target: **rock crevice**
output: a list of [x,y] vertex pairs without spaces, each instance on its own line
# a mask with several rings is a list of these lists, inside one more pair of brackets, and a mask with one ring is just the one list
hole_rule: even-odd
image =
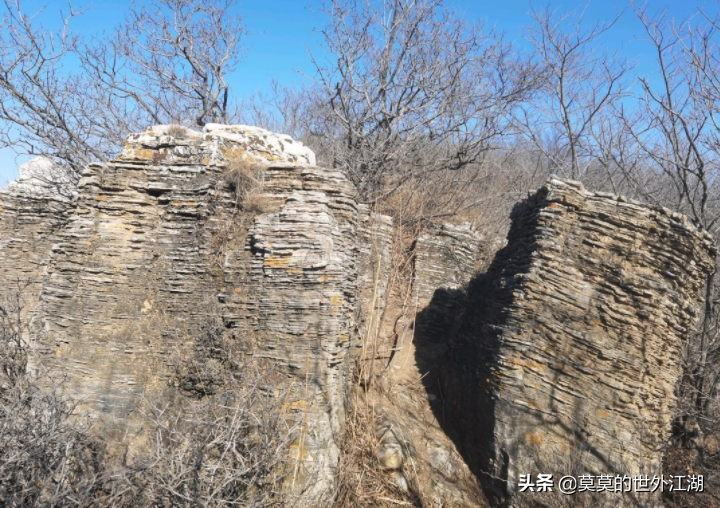
[[[0,192],[0,278],[3,302],[18,301],[33,350],[30,367],[54,379],[111,443],[128,446],[138,457],[147,443],[140,408],[148,399],[181,406],[193,397],[213,396],[212,369],[179,379],[182,358],[196,357],[202,334],[210,330],[239,357],[274,372],[274,387],[266,388],[298,433],[290,449],[291,482],[312,505],[327,506],[334,494],[355,365],[360,364],[359,384],[380,415],[373,428],[379,444],[373,455],[400,490],[417,489],[418,497],[439,505],[481,506],[478,479],[492,504],[517,503],[520,474],[661,474],[661,446],[669,438],[682,345],[702,317],[702,295],[716,255],[712,239],[681,215],[614,196],[590,192],[577,183],[553,179],[514,209],[507,243],[485,274],[474,274],[483,236],[468,225],[432,225],[415,241],[412,283],[403,294],[390,283],[394,280],[393,221],[359,202],[355,188],[341,172],[316,166],[313,152],[291,138],[251,127],[210,125],[201,132],[164,125],[130,136],[118,159],[87,166],[76,189],[62,179],[51,183],[38,176],[48,161],[25,167],[18,182]],[[640,506],[657,500],[620,499],[603,493],[597,505]],[[377,366],[369,373],[362,368],[363,361]],[[370,393],[373,382],[385,388]]]

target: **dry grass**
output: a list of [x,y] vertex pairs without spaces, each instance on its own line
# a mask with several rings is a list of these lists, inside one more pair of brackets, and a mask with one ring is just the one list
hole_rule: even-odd
[[269,213],[275,211],[277,207],[275,201],[268,196],[258,191],[249,193],[245,198],[243,202],[243,207],[246,212],[253,214],[258,214]]
[[[387,471],[382,468],[375,453],[380,444],[375,431],[377,416],[372,405],[359,401],[356,397],[356,402],[353,406],[346,422],[345,437],[343,441],[337,479],[338,485],[338,493],[334,504],[334,508],[395,508],[399,506],[418,507],[424,506],[421,500],[413,493],[418,490],[413,486],[414,478],[406,471]],[[397,475],[403,473],[410,487],[407,491],[395,484]]]
[[184,138],[187,134],[188,129],[181,125],[173,124],[168,127],[167,132],[166,130],[167,135],[171,136],[175,138]]
[[227,160],[227,165],[224,176],[224,180],[228,186],[231,192],[235,194],[237,205],[241,207],[243,211],[253,214],[269,213],[276,208],[276,204],[269,196],[264,193],[263,176],[264,165],[258,162],[238,157],[232,157]]

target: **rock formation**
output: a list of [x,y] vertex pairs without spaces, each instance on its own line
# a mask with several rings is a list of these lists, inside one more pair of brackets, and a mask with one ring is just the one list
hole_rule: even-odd
[[[489,272],[471,282],[464,310],[465,319],[450,342],[443,373],[445,392],[449,397],[444,410],[454,416],[454,431],[466,458],[496,503],[506,498],[516,503],[528,495],[518,493],[520,475],[554,474],[556,482],[562,475],[661,475],[662,445],[669,439],[676,385],[680,372],[680,350],[702,313],[702,297],[708,275],[714,268],[714,247],[711,237],[682,216],[662,208],[638,204],[616,196],[587,192],[579,183],[550,180],[539,192],[516,207],[507,246],[499,252]],[[594,497],[594,506],[655,506],[659,499],[648,494],[617,496],[603,491]]]
[[[358,364],[363,401],[372,404],[378,448],[372,451],[377,464],[400,490],[416,489],[417,497],[437,506],[484,506],[478,480],[493,504],[520,502],[519,474],[658,474],[673,410],[681,346],[701,316],[701,294],[715,254],[710,237],[676,213],[585,190],[577,183],[554,180],[515,208],[508,242],[486,274],[474,275],[482,236],[469,225],[431,225],[414,243],[412,281],[404,293],[390,283],[404,277],[394,272],[393,221],[358,202],[354,187],[341,172],[317,167],[312,151],[292,139],[252,127],[209,125],[199,132],[176,126],[157,126],[129,137],[118,159],[89,165],[75,188],[69,176],[47,181],[48,160],[22,167],[20,180],[0,192],[0,278],[4,305],[14,299],[31,325],[27,334],[33,345],[31,368],[56,383],[92,419],[109,444],[130,447],[130,458],[140,457],[148,443],[142,411],[147,402],[180,408],[217,390],[211,357],[202,372],[185,369],[208,332],[249,363],[273,374],[273,386],[263,386],[298,431],[288,456],[290,486],[312,505],[325,506],[331,502],[350,399],[352,370]],[[637,503],[603,494],[598,503]]]
[[69,176],[63,168],[48,159],[36,158],[20,166],[18,179],[0,191],[0,304],[9,312],[20,310],[23,322],[27,322],[35,310],[41,285],[41,277],[55,236],[65,225],[69,212],[73,189]]
[[412,297],[414,304],[423,307],[428,305],[437,289],[453,290],[461,288],[465,284],[475,275],[476,264],[478,255],[481,248],[481,235],[467,222],[461,226],[450,224],[432,224],[416,241],[413,249],[414,259],[414,274],[412,288]]
[[391,217],[371,212],[369,206],[363,204],[359,206],[361,221],[358,233],[359,265],[358,305],[360,313],[359,331],[363,338],[377,337],[388,299],[392,258],[392,237],[393,227]]
[[[358,207],[354,189],[341,173],[314,167],[314,154],[298,142],[252,127],[207,125],[202,133],[177,127],[159,126],[129,137],[121,155],[114,161],[89,165],[82,176],[72,208],[45,193],[41,203],[17,192],[24,180],[4,191],[2,270],[4,280],[26,275],[43,283],[33,287],[33,324],[34,354],[31,367],[57,380],[66,395],[79,402],[79,409],[96,420],[109,442],[130,444],[132,456],[143,452],[143,418],[138,414],[144,401],[173,401],[179,358],[192,356],[200,331],[212,320],[222,320],[224,333],[237,349],[285,375],[277,390],[286,393],[284,403],[302,429],[289,458],[300,465],[294,473],[299,486],[306,477],[313,480],[307,496],[321,499],[331,492],[344,416],[350,345],[354,339],[359,255],[357,236],[372,234],[358,224],[386,220]],[[206,378],[179,383],[182,390],[212,394]],[[236,184],[253,187],[251,195],[233,188]],[[257,209],[249,210],[250,197]],[[237,180],[227,180],[234,170]],[[238,203],[241,193],[248,203]]]

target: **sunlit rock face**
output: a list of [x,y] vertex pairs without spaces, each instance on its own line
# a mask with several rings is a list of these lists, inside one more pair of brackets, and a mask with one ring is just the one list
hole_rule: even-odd
[[475,267],[481,247],[481,234],[468,223],[460,225],[448,224],[433,224],[416,240],[414,248],[414,274],[412,288],[412,297],[415,304],[423,307],[429,304],[436,290],[440,289],[455,290],[462,288],[475,274]]
[[359,210],[354,188],[340,172],[314,167],[314,153],[295,140],[252,127],[207,125],[201,133],[174,126],[156,126],[129,137],[120,156],[113,161],[89,165],[82,173],[74,201],[52,195],[35,172],[22,171],[21,180],[2,192],[0,266],[2,280],[26,279],[34,282],[26,293],[32,313],[33,371],[47,373],[78,406],[79,410],[93,419],[110,444],[129,445],[131,457],[141,455],[149,437],[143,433],[147,405],[182,404],[188,393],[197,397],[199,388],[178,382],[178,363],[191,356],[203,331],[218,323],[234,353],[280,375],[275,391],[284,397],[277,403],[302,430],[288,461],[295,464],[294,483],[308,488],[306,497],[322,500],[331,494],[344,420],[349,351],[355,336],[355,308],[361,251],[356,245],[360,225],[371,219],[367,208]]
[[[551,180],[533,196],[516,206],[507,246],[499,252],[489,272],[471,282],[461,331],[453,337],[444,370],[445,392],[467,457],[495,501],[508,497],[513,503],[533,494],[519,493],[520,474],[554,473],[556,481],[563,475],[661,475],[662,444],[669,440],[683,345],[701,317],[704,287],[714,265],[715,251],[711,237],[683,216],[662,208],[633,203],[617,196],[588,192],[577,182]],[[593,500],[597,506],[656,506],[658,497],[646,494],[618,496],[602,491]]]
[[[56,235],[66,223],[75,191],[72,175],[62,166],[49,159],[37,157],[19,166],[19,178],[0,190],[0,306],[12,316],[20,315],[22,323],[27,324],[35,310],[41,285],[40,282]],[[23,336],[27,338],[26,329],[22,327]]]

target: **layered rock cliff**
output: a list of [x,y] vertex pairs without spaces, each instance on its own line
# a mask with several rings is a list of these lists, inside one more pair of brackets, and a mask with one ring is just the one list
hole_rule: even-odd
[[5,311],[11,313],[20,312],[22,324],[28,323],[36,309],[44,269],[53,243],[66,224],[71,208],[71,199],[74,195],[74,189],[64,169],[48,159],[38,158],[19,166],[19,179],[0,191],[0,303]]
[[[222,321],[225,337],[237,352],[254,357],[268,369],[284,373],[276,387],[301,432],[292,457],[299,464],[294,479],[302,486],[306,477],[314,478],[307,495],[321,498],[331,491],[343,420],[349,350],[354,331],[358,257],[357,236],[371,217],[367,207],[359,212],[354,190],[342,174],[314,166],[314,153],[293,140],[253,128],[209,125],[201,132],[159,126],[129,138],[121,154],[115,161],[90,165],[83,174],[72,206],[53,197],[25,198],[8,189],[2,228],[19,232],[2,246],[4,279],[43,280],[31,288],[33,356],[30,367],[56,381],[67,396],[79,403],[78,410],[91,416],[110,443],[130,444],[131,456],[142,454],[144,443],[142,404],[178,400],[175,392],[201,396],[213,394],[213,380],[204,374],[179,378],[183,359],[192,357],[203,332],[214,321]],[[237,186],[253,187],[249,195]]]
[[[50,185],[32,171],[23,171],[19,182],[0,192],[0,275],[3,302],[15,299],[30,325],[25,334],[34,347],[29,367],[72,399],[111,445],[139,460],[149,443],[144,412],[148,403],[178,410],[221,389],[217,358],[205,352],[209,333],[231,356],[273,376],[263,387],[295,431],[288,455],[288,488],[311,506],[327,506],[338,491],[337,468],[344,448],[346,420],[353,404],[370,406],[377,446],[367,455],[409,499],[432,506],[483,506],[525,502],[517,489],[520,474],[658,474],[672,416],[681,348],[702,314],[702,293],[715,253],[710,237],[677,213],[587,191],[578,183],[553,180],[516,207],[507,243],[485,275],[474,271],[483,236],[469,225],[432,225],[413,243],[413,269],[407,281],[394,265],[393,221],[358,202],[355,189],[341,172],[315,166],[315,154],[298,142],[254,127],[209,125],[201,132],[161,125],[130,137],[117,160],[89,165],[76,188]],[[602,495],[596,503],[633,506],[658,500]]]
[[[479,475],[491,500],[518,503],[534,494],[519,492],[520,475],[553,474],[556,481],[563,475],[661,476],[662,472],[662,448],[669,438],[680,368],[681,348],[702,315],[705,284],[714,267],[715,248],[711,237],[682,216],[668,210],[627,201],[621,197],[589,192],[578,183],[552,180],[515,209],[507,246],[498,253],[489,271],[471,282],[462,310],[464,317],[450,340],[441,378],[448,398],[443,410],[452,414],[451,428],[473,470]],[[586,493],[596,506],[656,506],[659,494]],[[536,492],[536,502],[549,494]]]

